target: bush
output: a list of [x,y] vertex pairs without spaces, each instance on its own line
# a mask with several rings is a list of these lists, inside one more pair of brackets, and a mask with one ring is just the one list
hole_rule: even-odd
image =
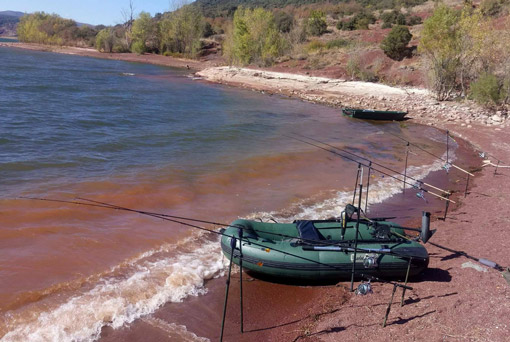
[[346,69],[347,73],[349,74],[351,78],[356,78],[362,81],[370,82],[374,82],[378,80],[378,78],[373,71],[365,67],[363,67],[360,59],[359,55],[351,56],[347,62]]
[[274,14],[274,18],[276,25],[276,26],[279,31],[279,32],[286,33],[290,32],[293,27],[294,23],[294,17],[288,13],[283,11],[279,11]]
[[392,28],[389,34],[385,37],[381,43],[380,47],[388,57],[395,60],[399,60],[403,58],[406,51],[408,43],[412,39],[412,35],[407,27],[401,25],[397,25]]
[[312,52],[320,50],[325,48],[326,46],[327,45],[322,42],[317,40],[314,40],[312,41],[306,45],[305,50],[308,52]]
[[422,23],[422,18],[418,16],[414,15],[407,18],[407,25],[410,26],[418,25]]
[[327,49],[340,48],[348,46],[350,43],[349,41],[342,39],[334,39],[336,40],[331,40],[326,43],[326,47]]
[[496,16],[501,12],[503,3],[504,0],[483,0],[480,4],[480,10],[483,15],[488,16]]
[[308,19],[307,20],[307,32],[311,35],[315,36],[319,36],[327,32],[327,24],[325,20],[325,16],[324,12],[315,10],[312,10]]
[[488,73],[484,73],[475,81],[471,83],[469,96],[475,101],[483,105],[495,105],[499,104],[502,97],[502,88],[498,79],[495,75]]
[[385,12],[381,14],[380,18],[383,22],[383,25],[386,25],[386,27],[392,27],[393,24],[401,25],[405,25],[406,23],[406,19],[404,15],[398,10],[394,10],[390,12]]
[[349,31],[353,30],[368,29],[370,24],[374,24],[376,22],[376,18],[372,14],[368,12],[364,11],[357,13],[354,17],[347,21],[341,21],[337,23],[337,28],[340,30],[349,30]]
[[131,51],[138,54],[142,54],[146,52],[146,47],[144,43],[142,41],[138,40],[138,41],[133,42],[131,46]]

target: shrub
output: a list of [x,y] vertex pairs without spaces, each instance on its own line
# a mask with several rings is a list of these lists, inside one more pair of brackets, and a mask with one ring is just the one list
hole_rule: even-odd
[[480,4],[480,10],[483,15],[488,16],[497,16],[501,11],[503,6],[502,5],[503,0],[483,0]]
[[418,25],[422,23],[422,18],[418,16],[414,15],[407,18],[407,25],[410,26]]
[[392,59],[397,60],[402,59],[407,49],[407,45],[412,38],[412,35],[407,27],[400,25],[395,25],[392,29],[388,35],[382,41],[380,46],[386,55]]
[[385,12],[381,14],[380,19],[383,21],[383,25],[386,25],[386,28],[390,27],[394,24],[401,25],[405,25],[406,23],[406,19],[404,15],[398,10],[394,10],[390,12]]
[[316,10],[312,10],[307,20],[307,32],[311,35],[315,36],[319,36],[327,32],[327,24],[325,20],[325,16],[324,12]]
[[294,23],[294,17],[290,14],[286,12],[282,11],[279,11],[274,14],[274,18],[276,25],[276,26],[279,31],[279,32],[286,33],[290,32],[293,27]]
[[340,30],[351,30],[368,29],[370,24],[374,24],[376,21],[376,19],[371,13],[364,11],[358,13],[348,21],[341,21],[337,23],[337,28]]
[[483,105],[495,105],[499,103],[502,98],[502,95],[500,83],[498,79],[495,75],[488,73],[484,73],[475,81],[471,83],[470,88],[470,97],[477,102]]
[[327,45],[322,42],[317,40],[314,40],[312,41],[306,45],[306,48],[305,48],[307,52],[312,52],[320,50],[325,48],[326,46]]
[[342,39],[333,39],[335,40],[331,40],[326,43],[326,47],[327,49],[340,48],[348,46],[350,43],[349,41]]

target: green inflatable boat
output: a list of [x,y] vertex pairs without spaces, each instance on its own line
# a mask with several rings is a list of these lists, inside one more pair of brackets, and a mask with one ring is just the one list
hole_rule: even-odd
[[[401,280],[405,278],[409,267],[409,276],[416,276],[428,267],[429,257],[426,249],[418,242],[418,238],[405,235],[404,228],[383,218],[379,219],[360,219],[358,230],[358,240],[355,240],[357,220],[350,217],[356,208],[349,205],[342,214],[343,219],[330,220],[295,221],[291,223],[271,223],[239,219],[222,231],[221,246],[224,255],[238,265],[242,258],[242,267],[256,277],[272,278],[276,281],[333,282],[350,279],[355,259],[355,274],[358,279],[366,275],[388,280]],[[424,212],[421,229],[405,228],[420,231],[421,240],[426,242],[431,235],[429,228],[430,214]]]

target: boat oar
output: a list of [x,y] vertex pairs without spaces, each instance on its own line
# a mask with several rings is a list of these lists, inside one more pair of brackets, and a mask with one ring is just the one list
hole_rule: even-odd
[[426,260],[428,258],[421,253],[417,253],[415,249],[397,248],[393,249],[389,248],[374,248],[356,247],[358,248],[351,247],[347,247],[337,246],[331,245],[333,246],[302,246],[303,250],[312,251],[320,251],[343,252],[351,252],[355,253],[357,252],[382,254],[391,255],[408,259],[413,258]]

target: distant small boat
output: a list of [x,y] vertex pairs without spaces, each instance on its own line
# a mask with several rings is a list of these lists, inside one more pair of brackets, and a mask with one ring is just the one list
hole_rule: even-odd
[[346,108],[342,108],[342,112],[344,115],[359,119],[372,120],[400,121],[403,120],[407,112],[397,111],[386,111],[376,110],[360,109]]

